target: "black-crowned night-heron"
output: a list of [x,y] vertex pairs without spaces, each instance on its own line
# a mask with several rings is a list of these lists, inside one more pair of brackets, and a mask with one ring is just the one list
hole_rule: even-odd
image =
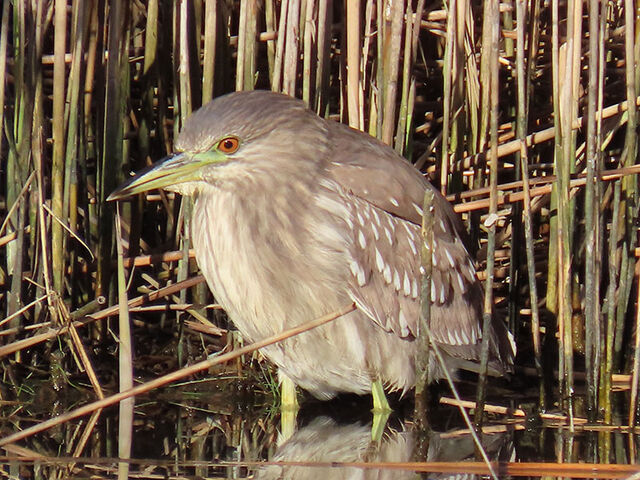
[[[263,354],[297,385],[321,399],[328,399],[340,392],[371,393],[373,381],[380,382],[389,390],[407,391],[415,385],[414,361],[419,313],[422,203],[425,189],[433,189],[417,169],[382,142],[344,125],[320,118],[297,99],[265,91],[238,92],[215,99],[194,113],[186,122],[175,144],[176,152],[135,177],[111,195],[113,200],[159,187],[193,197],[192,239],[198,263],[212,292],[246,340],[255,341],[332,312],[354,301],[357,309],[324,326],[265,348]],[[480,358],[482,293],[472,262],[456,230],[457,218],[445,198],[436,194],[430,331],[451,370],[464,368]],[[495,320],[489,332],[489,369],[500,375],[513,356],[509,333],[502,322]],[[444,377],[442,367],[431,357],[431,380]]]

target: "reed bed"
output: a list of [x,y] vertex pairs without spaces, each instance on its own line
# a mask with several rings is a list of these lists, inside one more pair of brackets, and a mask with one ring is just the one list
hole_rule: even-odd
[[[517,339],[517,368],[531,367],[525,379],[539,390],[539,408],[559,406],[573,427],[573,417],[633,427],[637,421],[640,359],[637,222],[638,204],[637,86],[640,79],[640,9],[634,2],[512,0],[503,2],[371,0],[178,0],[174,2],[109,0],[2,1],[0,29],[0,159],[0,360],[4,369],[0,399],[8,403],[25,397],[22,388],[35,367],[41,376],[60,367],[70,376],[86,378],[97,399],[103,398],[100,376],[94,373],[97,353],[120,347],[120,372],[132,369],[133,358],[157,347],[155,343],[132,340],[128,333],[154,338],[158,330],[175,342],[178,367],[202,354],[201,339],[186,322],[193,319],[209,332],[225,333],[229,326],[221,311],[204,307],[215,302],[199,278],[189,249],[189,203],[158,192],[122,205],[117,229],[115,206],[104,199],[130,173],[171,152],[174,139],[188,115],[210,99],[233,90],[270,89],[302,98],[312,110],[382,139],[422,170],[462,211],[471,238],[480,246],[477,255],[480,277],[486,281],[485,313],[503,315]],[[108,320],[121,305],[146,305],[161,297],[167,306],[160,312],[116,324]],[[608,462],[613,456],[609,433],[600,432],[603,441],[588,460]],[[629,394],[620,398],[612,396],[614,374],[625,374]],[[233,334],[217,341],[216,349],[235,344]],[[120,376],[122,391],[132,387],[132,379]],[[116,361],[104,360],[116,372]]]

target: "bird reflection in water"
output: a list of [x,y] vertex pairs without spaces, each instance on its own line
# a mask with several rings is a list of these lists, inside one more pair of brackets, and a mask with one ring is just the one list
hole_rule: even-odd
[[[330,480],[353,479],[416,479],[416,472],[408,470],[332,465],[326,465],[331,462],[348,463],[391,463],[420,461],[433,462],[455,462],[474,461],[474,442],[469,434],[454,435],[433,432],[429,435],[427,453],[421,458],[416,453],[417,444],[415,431],[410,423],[401,423],[395,427],[387,427],[385,433],[379,441],[371,441],[371,424],[355,423],[341,424],[328,416],[319,416],[300,429],[281,445],[269,460],[273,462],[319,462],[323,466],[299,465],[268,465],[257,470],[255,478],[260,480],[281,479],[317,479]],[[511,456],[510,434],[506,433],[483,435],[483,446],[491,461]],[[421,478],[442,479],[475,479],[481,476],[468,473],[440,474],[426,474]]]

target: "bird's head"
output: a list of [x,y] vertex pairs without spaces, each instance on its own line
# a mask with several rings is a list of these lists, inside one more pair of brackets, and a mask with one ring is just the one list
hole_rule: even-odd
[[194,194],[203,184],[223,185],[227,181],[264,175],[293,175],[297,172],[313,167],[314,159],[319,157],[319,150],[326,147],[326,126],[324,120],[309,111],[301,101],[288,96],[267,91],[234,92],[213,100],[192,114],[186,121],[182,130],[175,143],[175,152],[135,175],[111,194],[107,200],[116,200],[155,189],[165,189],[187,195]]

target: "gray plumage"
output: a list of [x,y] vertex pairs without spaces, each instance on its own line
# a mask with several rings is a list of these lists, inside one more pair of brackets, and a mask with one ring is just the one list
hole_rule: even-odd
[[[185,181],[161,186],[195,198],[192,226],[195,256],[212,292],[247,341],[255,341],[329,313],[355,301],[357,310],[327,325],[263,349],[263,354],[297,384],[323,400],[341,392],[370,393],[372,379],[380,379],[388,389],[406,391],[415,384],[414,361],[420,290],[421,209],[425,188],[433,188],[414,167],[380,141],[336,122],[324,120],[305,108],[300,100],[266,91],[237,92],[217,99],[195,112],[186,122],[175,144],[177,152],[186,152],[181,165],[187,165],[191,156],[206,155],[226,138],[237,138],[239,146],[222,160],[205,165]],[[437,193],[435,209],[431,332],[453,370],[459,360],[478,361],[480,353],[482,292],[472,262],[456,230],[458,220],[446,200]],[[502,322],[495,320],[490,331],[490,369],[500,374],[513,359],[510,337]],[[112,196],[117,199],[129,194],[142,174]],[[432,379],[442,378],[442,370],[432,357]]]

